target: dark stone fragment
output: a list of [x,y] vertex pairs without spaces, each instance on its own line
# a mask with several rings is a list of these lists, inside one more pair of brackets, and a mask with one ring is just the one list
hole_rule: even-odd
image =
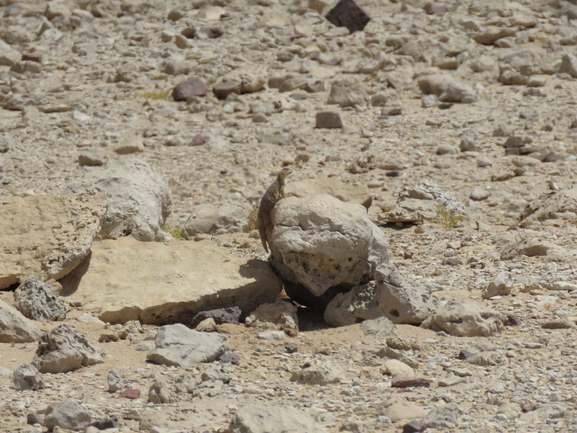
[[196,30],[194,26],[189,26],[181,31],[181,34],[188,39],[193,39],[196,33]]
[[427,426],[423,424],[416,420],[414,420],[404,425],[403,428],[402,432],[405,433],[419,433],[424,432],[427,430]]
[[462,261],[458,259],[453,257],[452,258],[448,258],[444,260],[443,260],[442,264],[445,265],[457,267],[462,265]]
[[515,136],[510,136],[512,137],[508,137],[504,144],[505,149],[506,148],[519,148],[524,146],[526,142],[524,138]]
[[131,399],[136,399],[140,398],[141,394],[141,391],[137,389],[133,389],[129,388],[123,391],[120,395],[120,397]]
[[412,377],[397,376],[392,379],[392,387],[397,388],[420,387],[426,387],[426,388],[430,387],[430,381],[424,378]]
[[289,344],[285,345],[285,351],[288,353],[294,353],[298,352],[298,347],[294,344],[290,343],[292,344]]
[[388,177],[401,177],[403,174],[402,170],[389,170],[391,171],[387,171],[385,175]]
[[223,308],[211,310],[203,311],[196,314],[192,319],[190,323],[186,323],[187,326],[193,329],[200,323],[208,318],[212,318],[215,322],[218,325],[226,323],[233,324],[240,324],[240,317],[242,313],[241,309],[236,306],[232,306],[234,307]]
[[38,63],[42,63],[43,58],[41,53],[33,52],[35,53],[26,53],[22,54],[22,61],[32,61]]
[[509,156],[512,155],[520,155],[521,153],[521,148],[506,148],[505,151],[505,155]]
[[221,37],[224,33],[224,32],[221,28],[217,27],[208,27],[210,28],[203,29],[203,31],[207,36],[209,38],[217,38]]
[[219,358],[219,361],[224,364],[230,363],[231,364],[235,365],[239,365],[240,361],[239,355],[235,353],[229,352],[227,352]]
[[457,358],[461,360],[465,360],[474,355],[472,352],[465,350],[461,350],[463,351],[460,351]]
[[327,13],[326,18],[327,20],[336,26],[341,27],[345,27],[352,33],[356,31],[362,31],[371,19],[367,12],[353,0],[341,0]]
[[240,82],[234,81],[225,81],[220,83],[213,87],[213,92],[216,97],[220,100],[225,100],[231,93],[240,94],[241,92],[240,86]]
[[190,98],[194,96],[205,96],[207,93],[207,87],[203,80],[199,78],[191,78],[180,83],[174,87],[172,94],[174,101],[185,101]]
[[501,312],[505,317],[505,321],[503,322],[504,326],[520,326],[522,323],[521,319],[516,315],[512,313],[506,312]]
[[448,12],[448,9],[446,5],[435,5],[430,2],[428,2],[424,7],[425,12],[430,15],[442,16]]
[[555,162],[562,161],[564,158],[561,156],[555,153],[551,152],[546,155],[542,162]]
[[37,424],[44,425],[44,421],[41,416],[37,413],[36,412],[32,412],[27,415],[27,424],[32,425]]
[[90,425],[98,429],[99,430],[105,430],[119,427],[119,423],[113,419],[106,417],[103,418],[98,420],[91,423]]
[[191,141],[190,145],[193,146],[200,146],[206,144],[206,139],[200,134],[196,134]]

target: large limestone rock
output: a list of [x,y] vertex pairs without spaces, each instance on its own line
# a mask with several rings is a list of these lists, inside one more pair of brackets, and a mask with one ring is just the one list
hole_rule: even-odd
[[285,194],[301,198],[322,194],[327,194],[344,202],[351,203],[360,204],[369,209],[372,203],[373,198],[367,185],[355,185],[345,184],[331,178],[322,177],[322,178],[311,179],[300,181],[287,183],[285,187]]
[[420,324],[437,309],[437,302],[426,287],[393,267],[383,265],[378,267],[375,273],[375,279],[366,284],[358,286],[346,293],[340,293],[329,303],[324,313],[325,322],[333,326],[348,326],[363,320],[385,317],[396,324]]
[[147,356],[147,360],[154,363],[173,366],[186,367],[199,363],[206,362],[211,362],[217,359],[225,353],[226,347],[221,336],[214,333],[203,333],[190,329],[183,325],[178,323],[178,324],[164,326],[159,329],[155,341],[155,348],[148,352]]
[[66,306],[55,294],[51,286],[39,280],[34,275],[21,284],[14,293],[15,302],[20,312],[25,316],[31,319],[44,322],[63,320],[66,318]]
[[141,161],[128,161],[120,160],[106,167],[92,169],[79,183],[69,186],[66,192],[71,193],[85,191],[104,191],[108,200],[108,208],[99,234],[104,239],[109,238],[113,239],[129,235],[141,241],[167,241],[171,239],[170,235],[161,229],[166,219],[172,212],[172,197],[167,181],[146,163]]
[[106,210],[107,202],[104,194],[79,194],[66,196],[48,196],[12,197],[1,202],[0,207],[0,289],[22,282],[32,275],[36,275],[41,280],[60,279],[77,266],[88,254],[93,241],[100,228],[101,222]]
[[334,286],[354,287],[371,279],[378,265],[388,262],[388,246],[386,238],[379,228],[371,222],[363,206],[344,202],[325,194],[300,199],[295,197],[284,198],[271,213],[271,217],[273,228],[271,240],[272,264],[288,282],[300,284],[315,296],[319,296]]
[[32,342],[38,339],[42,336],[42,332],[37,328],[18,311],[2,301],[0,301],[0,343],[17,343]]
[[182,227],[182,236],[186,239],[192,239],[199,234],[211,234],[216,235],[228,233],[240,233],[248,231],[248,217],[242,208],[226,203],[217,207],[209,204],[199,205]]
[[421,326],[436,331],[444,331],[455,336],[471,337],[476,336],[490,336],[501,332],[504,326],[505,316],[501,313],[486,307],[481,306],[471,301],[466,301],[459,303],[450,303],[440,308],[425,321]]
[[62,296],[71,295],[72,299],[81,301],[84,309],[96,315],[103,321],[113,323],[124,323],[130,320],[138,320],[144,324],[160,325],[177,322],[188,324],[199,311],[236,305],[248,314],[262,303],[273,302],[282,289],[281,283],[265,261],[243,259],[215,246],[208,241],[198,242],[174,241],[167,244],[159,243],[145,243],[126,237],[114,241],[108,240],[94,246],[91,257],[75,272],[61,281],[63,288]]
[[315,422],[310,416],[298,410],[291,406],[284,406],[268,405],[260,403],[252,403],[244,406],[238,410],[232,418],[229,428],[232,433],[267,433],[272,432],[295,433],[326,433],[326,430]]
[[77,431],[86,429],[92,421],[92,417],[81,405],[70,399],[65,399],[55,407],[53,411],[48,414],[45,419],[45,426],[51,431],[56,427],[61,427],[62,429],[73,430]]
[[577,188],[555,192],[549,192],[542,195],[537,199],[532,201],[527,207],[521,215],[521,226],[528,226],[535,222],[542,222],[551,219],[559,219],[573,221],[577,221]]
[[42,375],[37,369],[37,368],[30,364],[26,363],[21,365],[14,371],[13,378],[14,389],[19,390],[37,390],[45,388],[45,383]]
[[66,324],[62,324],[48,333],[44,334],[40,340],[33,363],[32,363],[41,373],[62,373],[77,369],[86,366],[102,363],[105,354],[101,349],[91,346],[83,334],[70,325]]
[[452,215],[456,215],[464,216],[468,215],[468,211],[465,206],[448,193],[440,188],[435,184],[429,181],[425,181],[415,187],[405,187],[399,193],[396,205],[392,210],[380,214],[378,218],[380,222],[384,223],[393,222],[415,222],[420,223],[424,221],[434,221],[438,220],[440,216],[439,211],[441,209]]
[[367,102],[369,97],[366,87],[363,83],[346,79],[348,80],[339,80],[334,82],[331,87],[331,91],[326,104],[336,104],[342,107],[357,106],[365,105]]

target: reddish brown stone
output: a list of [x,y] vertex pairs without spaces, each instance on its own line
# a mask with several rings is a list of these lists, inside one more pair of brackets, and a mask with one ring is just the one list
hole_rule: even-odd
[[140,398],[141,394],[141,391],[137,389],[133,389],[129,388],[123,391],[120,395],[120,397],[131,399],[136,399]]
[[419,387],[426,387],[426,388],[430,387],[430,381],[424,378],[414,377],[397,376],[392,379],[392,387],[398,388]]
[[503,321],[504,326],[520,326],[522,323],[521,319],[516,315],[512,313],[506,312],[501,312],[505,317],[506,318],[504,322]]
[[191,97],[196,96],[205,96],[208,91],[207,87],[203,80],[199,78],[192,78],[187,80],[180,83],[174,87],[172,94],[174,101],[185,101]]
[[22,61],[31,61],[39,63],[42,63],[43,58],[41,53],[35,53],[26,53],[22,54]]
[[190,145],[193,146],[200,146],[205,144],[206,143],[206,139],[200,134],[196,134],[191,141]]
[[522,406],[522,412],[527,413],[527,412],[531,412],[537,409],[537,407],[535,403],[527,403]]
[[326,18],[327,20],[336,26],[341,27],[345,27],[352,33],[356,31],[362,31],[371,19],[371,18],[365,10],[353,0],[341,0],[327,13]]
[[431,3],[427,3],[424,8],[427,14],[432,15],[442,16],[448,12],[448,10],[447,6],[443,5],[435,5]]

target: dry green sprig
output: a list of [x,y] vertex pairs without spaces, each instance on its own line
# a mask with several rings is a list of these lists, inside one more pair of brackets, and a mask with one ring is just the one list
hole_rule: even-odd
[[251,211],[248,216],[248,230],[251,231],[257,229],[258,227],[257,219],[259,208],[258,206],[255,206]]
[[166,100],[171,92],[173,90],[171,89],[166,89],[168,90],[160,91],[152,91],[139,94],[136,95],[136,97],[145,99],[162,100]]
[[449,210],[444,207],[440,205],[436,206],[438,214],[438,220],[447,230],[454,229],[458,224],[462,220],[463,216],[462,214],[454,210]]
[[172,237],[176,239],[182,239],[182,232],[181,228],[171,228],[170,226],[164,225],[160,228],[164,231],[170,234],[171,234]]

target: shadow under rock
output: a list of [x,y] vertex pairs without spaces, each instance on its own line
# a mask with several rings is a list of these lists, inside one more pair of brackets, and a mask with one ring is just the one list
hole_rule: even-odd
[[92,251],[89,251],[87,255],[83,261],[67,275],[63,277],[58,281],[62,287],[62,291],[59,296],[67,297],[73,295],[77,291],[81,281],[83,277],[88,270],[91,261]]

